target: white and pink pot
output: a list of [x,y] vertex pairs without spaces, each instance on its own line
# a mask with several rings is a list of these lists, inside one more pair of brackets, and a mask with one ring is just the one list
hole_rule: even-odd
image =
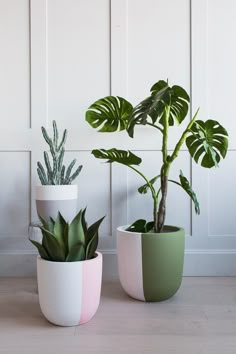
[[89,260],[74,262],[54,262],[45,260],[38,256],[37,261],[37,272],[39,299],[41,310],[48,321],[56,325],[63,326],[76,326],[88,322],[95,314],[99,306],[101,289],[102,273],[102,254],[97,252],[97,257]]
[[62,215],[67,222],[71,222],[76,214],[77,210],[77,201],[78,189],[77,185],[44,185],[40,186],[36,186],[36,206],[38,215],[42,217],[48,221],[49,217],[56,219],[59,211]]

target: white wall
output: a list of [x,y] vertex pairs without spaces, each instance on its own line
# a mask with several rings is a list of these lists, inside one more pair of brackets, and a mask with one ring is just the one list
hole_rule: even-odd
[[[236,275],[236,268],[235,177],[236,146],[233,139],[236,122],[235,117],[234,94],[236,52],[234,44],[236,2],[227,0],[223,4],[218,0],[73,0],[0,0],[0,42],[1,46],[0,69],[0,115],[1,119],[0,158],[1,173],[0,180],[0,275],[29,275],[35,272],[35,251],[27,240],[29,222],[36,220],[34,197],[34,187],[38,182],[35,163],[40,159],[45,148],[40,129],[41,125],[49,127],[55,118],[61,130],[67,128],[69,132],[67,147],[67,159],[77,158],[85,167],[78,180],[79,190],[79,208],[88,205],[89,222],[103,215],[107,216],[100,233],[100,248],[105,256],[105,274],[116,274],[115,228],[119,225],[129,223],[140,216],[150,218],[151,199],[136,194],[136,189],[143,181],[122,166],[102,164],[90,154],[91,149],[115,147],[132,149],[144,159],[144,169],[152,177],[156,167],[160,166],[161,139],[151,130],[140,128],[133,140],[121,133],[107,135],[96,133],[84,120],[86,108],[96,99],[111,94],[125,96],[134,104],[147,95],[151,85],[160,79],[168,78],[170,83],[184,86],[192,95],[192,111],[201,106],[200,118],[212,118],[220,121],[228,130],[231,137],[228,156],[219,169],[207,171],[192,163],[184,146],[179,159],[173,167],[173,177],[182,169],[191,180],[200,202],[201,216],[196,216],[188,198],[179,189],[170,186],[167,223],[182,225],[186,230],[186,248],[185,275]],[[180,133],[176,128],[170,135],[170,149],[174,145]]]

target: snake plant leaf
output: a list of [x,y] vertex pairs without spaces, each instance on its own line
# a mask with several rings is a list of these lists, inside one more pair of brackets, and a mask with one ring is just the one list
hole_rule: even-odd
[[170,107],[169,121],[169,125],[173,126],[175,121],[179,124],[183,121],[186,116],[188,112],[189,103],[190,99],[186,91],[181,87],[176,85],[172,87],[169,87],[167,81],[160,80],[152,86],[151,91],[151,95],[144,100],[135,107],[134,107],[133,111],[127,131],[130,136],[133,137],[135,125],[146,125],[150,117],[154,125],[157,121],[158,122],[163,125],[167,107]]
[[50,258],[46,250],[42,245],[43,244],[41,244],[34,240],[30,239],[31,243],[38,249],[39,254],[41,257],[42,258],[46,260],[49,260]]
[[142,161],[142,159],[128,150],[129,151],[124,150],[120,150],[113,148],[108,150],[104,149],[98,149],[92,150],[92,153],[96,158],[108,160],[106,162],[110,163],[115,162],[128,166],[133,165],[139,165]]
[[64,253],[64,257],[65,259],[68,252],[68,225],[64,218],[63,217],[59,211],[56,221],[55,219],[55,222],[53,232],[58,242]]
[[83,209],[82,212],[81,220],[83,229],[86,236],[87,236],[88,225],[87,224],[85,217],[87,207]]
[[[150,188],[148,184],[148,183],[147,183],[143,185],[138,188],[138,192],[141,194],[146,194]],[[158,176],[156,176],[149,181],[149,185],[150,184],[153,185],[160,176],[159,174]]]
[[190,184],[188,180],[183,174],[182,170],[180,170],[180,176],[179,174],[180,183],[182,187],[185,191],[190,197],[193,203],[194,203],[195,209],[196,214],[200,215],[200,210],[199,201],[198,203],[197,197]]
[[66,259],[67,262],[72,262],[85,260],[85,252],[84,245],[80,242],[74,245],[73,246],[67,256]]
[[91,259],[95,257],[95,253],[98,245],[98,231],[94,233],[92,238],[90,240],[87,246],[86,251],[86,256],[85,254],[86,259]]
[[54,261],[63,262],[65,259],[65,254],[62,248],[54,235],[50,232],[42,227],[39,228],[41,229],[43,236],[42,241],[42,245],[47,252],[51,260],[52,258]]
[[85,242],[85,235],[82,223],[82,216],[83,210],[80,210],[80,212],[74,218],[69,226],[68,235],[68,243],[69,253],[75,245],[79,243],[83,244],[84,246]]
[[191,129],[191,135],[187,137],[186,142],[187,147],[193,159],[202,166],[208,168],[217,167],[219,162],[221,158],[225,158],[227,152],[228,146],[228,134],[225,128],[218,123],[217,121],[213,120],[208,120],[204,122],[200,120],[196,120],[194,124]]
[[87,243],[86,252],[86,259],[90,259],[95,257],[95,253],[98,245],[98,237],[99,239],[98,230],[100,226],[100,225],[105,217],[106,216],[104,216],[89,227],[87,231],[86,238],[86,245]]
[[92,238],[93,238],[95,234],[98,234],[98,230],[100,226],[100,225],[105,217],[104,215],[102,218],[101,218],[93,224],[87,229],[86,238],[86,243],[88,244]]
[[112,96],[108,96],[98,100],[91,105],[88,109],[86,113],[86,121],[94,128],[99,128],[98,132],[110,132],[121,131],[126,129],[128,121],[131,115],[133,110],[133,106],[126,100],[124,98]]
[[[48,221],[46,221],[43,217],[39,215],[39,218],[42,224],[44,229],[48,230],[49,232],[53,234],[55,222],[53,218],[49,217]],[[38,225],[39,227],[41,226],[39,225]]]

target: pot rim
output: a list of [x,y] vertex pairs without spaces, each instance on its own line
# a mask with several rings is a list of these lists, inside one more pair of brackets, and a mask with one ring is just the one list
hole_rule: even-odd
[[49,188],[56,189],[64,189],[64,188],[68,189],[68,188],[72,189],[76,189],[78,188],[78,184],[47,184],[41,185],[39,184],[35,186],[37,190],[38,189],[45,189]]
[[37,257],[37,261],[45,263],[49,263],[62,265],[63,264],[67,266],[72,266],[74,264],[79,264],[89,262],[96,262],[97,260],[102,258],[102,253],[97,251],[96,250],[97,257],[87,260],[80,261],[68,262],[61,262],[51,261],[43,259],[39,254]]
[[176,229],[172,231],[158,233],[150,232],[145,233],[139,232],[133,232],[125,230],[126,228],[130,226],[131,225],[125,225],[117,227],[117,231],[121,231],[126,233],[135,235],[133,234],[140,235],[144,234],[147,235],[163,235],[177,232],[182,231],[184,231],[184,228],[178,226],[172,225],[166,225],[164,226]]
[[71,185],[37,185],[35,188],[35,199],[38,200],[44,200],[42,201],[49,200],[47,201],[54,200],[68,200],[77,199],[78,195],[78,186],[77,184],[73,184]]

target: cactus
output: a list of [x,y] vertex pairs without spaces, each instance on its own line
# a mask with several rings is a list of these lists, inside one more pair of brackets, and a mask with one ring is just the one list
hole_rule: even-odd
[[67,130],[65,129],[63,133],[61,141],[59,143],[59,135],[55,119],[53,122],[53,138],[50,137],[44,127],[41,128],[43,136],[46,142],[49,146],[51,157],[51,163],[48,152],[44,151],[44,160],[46,171],[43,166],[38,160],[37,165],[37,172],[42,185],[67,185],[72,183],[78,176],[83,166],[81,165],[77,168],[73,174],[71,175],[73,168],[76,162],[75,158],[69,165],[67,169],[63,163],[64,156],[65,150],[65,144],[67,137]]

